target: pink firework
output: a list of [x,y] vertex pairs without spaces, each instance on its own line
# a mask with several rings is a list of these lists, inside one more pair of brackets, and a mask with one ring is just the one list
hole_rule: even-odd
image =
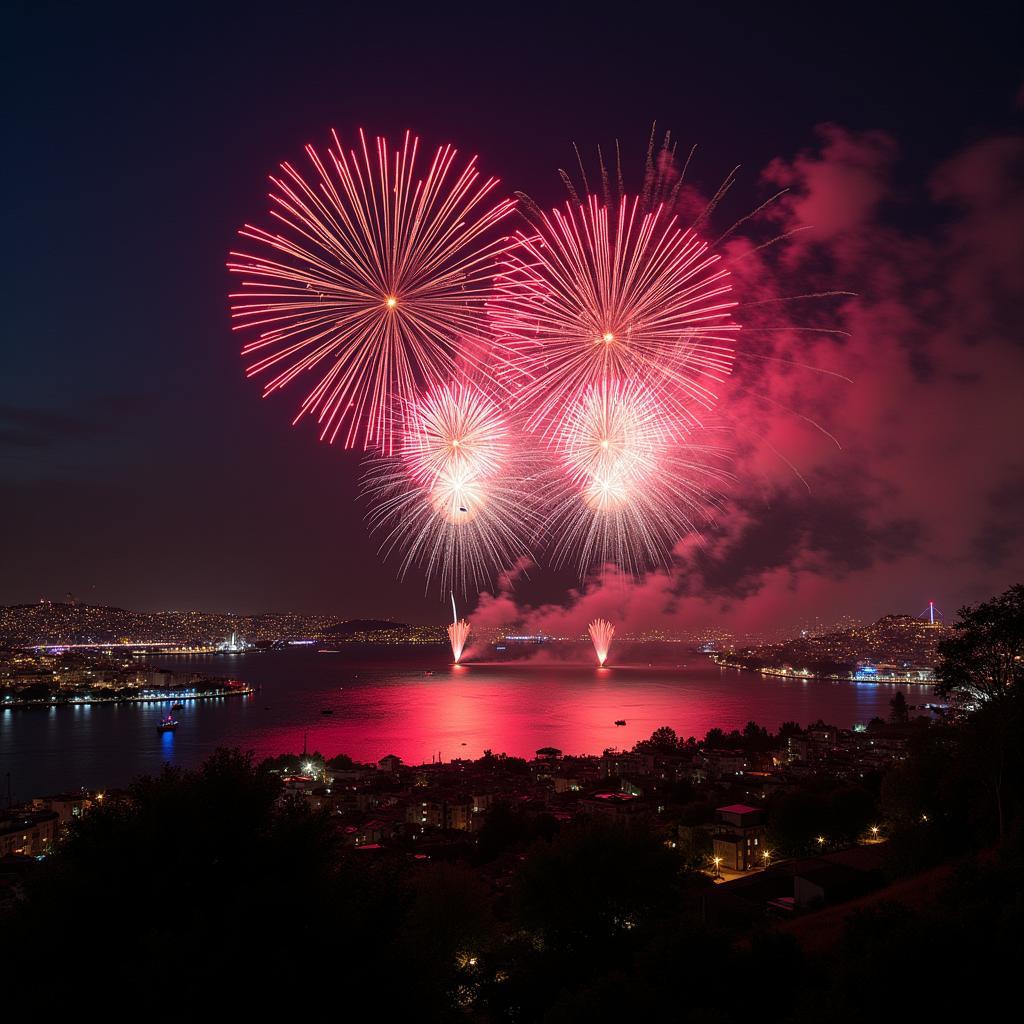
[[471,626],[468,620],[458,618],[455,601],[454,593],[451,594],[453,617],[453,621],[447,630],[453,654],[454,664],[459,664],[462,654],[471,631]]
[[417,563],[429,577],[439,576],[443,590],[455,583],[464,591],[485,586],[494,576],[530,553],[531,541],[539,530],[540,520],[533,483],[535,457],[495,398],[482,385],[464,380],[433,388],[409,405],[398,421],[396,455],[374,459],[367,474],[370,529],[383,535],[382,551],[399,555],[401,576]]
[[536,215],[534,235],[518,233],[519,246],[504,253],[491,314],[496,334],[504,341],[508,377],[518,385],[516,402],[528,410],[528,427],[549,430],[592,384],[641,376],[664,396],[663,401],[680,422],[697,425],[699,409],[710,409],[717,398],[713,387],[730,373],[733,358],[732,339],[738,328],[730,313],[737,303],[730,298],[729,272],[694,232],[678,227],[675,216],[661,206],[642,213],[639,199],[623,196],[615,209],[588,195],[583,204]]
[[471,625],[466,619],[454,621],[447,629],[450,640],[453,655],[454,663],[459,664],[467,641],[471,631]]
[[598,660],[599,666],[603,667],[607,659],[610,647],[615,631],[614,625],[607,620],[599,618],[594,620],[589,624],[588,628]]
[[651,386],[633,379],[592,384],[565,412],[549,445],[559,465],[546,475],[540,495],[551,508],[552,561],[557,565],[574,564],[581,578],[600,565],[613,564],[628,572],[639,572],[670,560],[673,548],[680,538],[697,530],[720,504],[714,487],[729,478],[724,468],[725,451],[701,440],[708,431],[692,432],[676,423]]
[[393,409],[412,399],[420,388],[446,381],[460,359],[489,372],[482,341],[487,332],[486,301],[490,293],[495,260],[508,243],[491,237],[491,229],[515,207],[513,199],[492,202],[497,178],[482,179],[472,157],[460,172],[455,169],[457,150],[444,145],[419,168],[419,140],[407,132],[400,148],[392,152],[380,136],[372,148],[361,131],[358,148],[346,151],[335,132],[325,160],[311,145],[305,148],[314,175],[308,180],[288,162],[281,165],[282,175],[272,176],[271,215],[278,222],[275,231],[247,225],[239,234],[257,244],[256,253],[232,252],[228,268],[242,277],[241,290],[230,295],[236,329],[259,332],[241,351],[251,358],[246,374],[265,378],[264,397],[300,378],[313,381],[294,422],[307,415],[316,417],[322,439],[394,451]]

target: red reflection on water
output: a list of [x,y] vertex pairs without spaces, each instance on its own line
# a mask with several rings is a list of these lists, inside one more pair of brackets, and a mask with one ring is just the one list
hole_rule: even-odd
[[[309,746],[329,756],[340,752],[371,762],[390,752],[411,763],[464,756],[478,758],[485,749],[530,757],[542,746],[555,746],[568,753],[598,753],[609,747],[628,748],[665,724],[682,736],[703,737],[711,727],[741,728],[751,719],[772,729],[790,718],[806,724],[820,716],[843,727],[872,716],[892,698],[888,688],[866,692],[848,684],[764,679],[753,674],[722,670],[702,660],[699,664],[679,669],[620,666],[599,668],[575,665],[473,663],[346,686],[333,718],[308,720]],[[296,749],[297,726],[257,722],[245,742],[263,755]],[[302,720],[302,709],[296,706],[294,718]]]

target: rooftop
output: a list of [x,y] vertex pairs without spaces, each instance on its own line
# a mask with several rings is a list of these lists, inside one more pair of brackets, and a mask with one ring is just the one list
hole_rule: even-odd
[[717,808],[717,812],[724,813],[739,814],[758,813],[762,809],[743,804],[734,804]]

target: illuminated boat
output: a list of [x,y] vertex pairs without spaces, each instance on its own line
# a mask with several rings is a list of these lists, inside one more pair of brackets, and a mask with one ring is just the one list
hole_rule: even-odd
[[178,726],[178,722],[174,719],[172,715],[168,714],[157,726],[157,730],[162,733],[175,731]]

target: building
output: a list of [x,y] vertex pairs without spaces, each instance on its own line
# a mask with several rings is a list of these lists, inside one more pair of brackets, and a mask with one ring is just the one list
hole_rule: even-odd
[[730,871],[746,871],[763,863],[763,842],[764,830],[762,810],[742,804],[735,804],[717,808],[716,813],[717,829],[713,837],[713,857],[717,866]]
[[33,811],[56,811],[61,825],[68,824],[74,819],[80,817],[93,806],[94,800],[89,794],[80,793],[64,794],[33,798],[32,803]]
[[581,812],[619,820],[632,817],[645,809],[642,801],[632,794],[621,792],[599,792],[579,800],[579,808]]
[[0,820],[0,858],[13,855],[32,856],[40,856],[49,853],[59,837],[60,817],[56,811],[44,810],[21,812]]
[[427,828],[443,830],[468,831],[473,830],[473,804],[471,798],[458,796],[449,798],[439,794],[434,796],[414,801],[407,806],[405,822],[419,827],[421,831]]

